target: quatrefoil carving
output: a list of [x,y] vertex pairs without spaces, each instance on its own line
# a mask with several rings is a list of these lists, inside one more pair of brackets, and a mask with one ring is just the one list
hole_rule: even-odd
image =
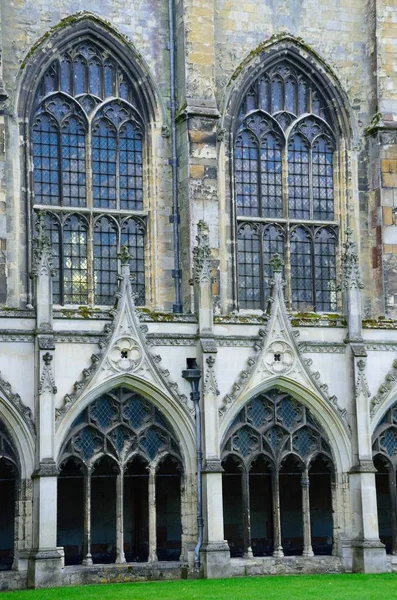
[[134,339],[127,337],[122,337],[116,340],[108,356],[111,366],[118,371],[131,371],[136,369],[139,365],[142,359],[142,352],[140,347]]

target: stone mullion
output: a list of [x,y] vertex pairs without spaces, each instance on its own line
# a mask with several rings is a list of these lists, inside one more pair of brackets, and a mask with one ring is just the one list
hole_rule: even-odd
[[92,474],[90,466],[88,467],[84,479],[84,522],[83,545],[83,555],[84,553],[82,564],[86,566],[92,565],[93,563],[91,551],[91,478]]
[[311,533],[310,510],[310,501],[309,492],[310,484],[309,477],[308,468],[309,467],[305,466],[303,471],[301,480],[302,494],[302,505],[303,527],[303,556],[310,557],[314,555],[312,548],[311,541]]
[[117,474],[116,483],[116,563],[125,563],[126,561],[124,550],[124,515],[123,511],[124,501],[124,473],[123,468],[120,468],[120,472]]
[[157,562],[157,541],[156,496],[156,473],[155,468],[152,464],[149,468],[148,495],[149,528],[149,549],[148,562]]
[[244,466],[242,470],[242,496],[243,518],[243,524],[244,532],[243,530],[244,548],[244,558],[252,558],[253,556],[251,545],[251,531],[250,508],[249,483],[249,470]]
[[391,505],[391,514],[392,546],[392,554],[395,555],[397,554],[397,499],[396,478],[396,474],[395,467],[391,465],[388,470],[389,480],[389,490]]
[[273,521],[273,556],[278,558],[284,556],[282,545],[281,528],[280,498],[279,476],[279,472],[277,468],[273,468],[272,473],[272,499]]

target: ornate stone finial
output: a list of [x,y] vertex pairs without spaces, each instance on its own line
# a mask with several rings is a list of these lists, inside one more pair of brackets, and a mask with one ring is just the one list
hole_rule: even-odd
[[193,250],[193,258],[195,274],[194,275],[194,279],[196,283],[211,282],[211,267],[210,263],[211,259],[211,251],[209,243],[209,232],[208,225],[202,220],[200,220],[197,225],[198,233],[196,237],[197,245]]
[[348,227],[346,230],[346,240],[343,244],[344,251],[342,257],[342,285],[345,290],[354,289],[362,289],[364,286],[361,280],[358,255],[356,249],[356,245],[352,238],[353,236],[353,231]]
[[41,211],[36,214],[35,230],[36,234],[33,240],[33,252],[31,277],[36,277],[40,274],[48,274],[52,276],[56,273],[53,268],[53,259],[52,248],[50,238],[46,235],[44,221],[45,215],[45,211]]
[[127,245],[122,245],[120,253],[117,254],[117,258],[121,261],[121,266],[125,266],[129,264],[132,258],[131,254],[129,252]]
[[53,360],[53,356],[48,352],[47,353],[43,355],[43,360],[46,366],[50,365],[51,361]]
[[281,273],[283,268],[284,264],[283,258],[277,253],[271,258],[270,263],[270,265],[273,269],[273,273]]

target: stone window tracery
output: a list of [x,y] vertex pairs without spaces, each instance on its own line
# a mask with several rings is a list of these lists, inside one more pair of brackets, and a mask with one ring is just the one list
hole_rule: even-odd
[[335,213],[334,184],[334,157],[336,141],[332,128],[331,114],[324,98],[311,77],[288,59],[283,59],[254,81],[241,101],[234,136],[234,191],[237,228],[237,259],[238,303],[241,308],[265,309],[269,293],[271,273],[269,263],[270,257],[276,252],[284,258],[287,283],[287,297],[291,299],[291,307],[296,310],[337,311],[336,284],[336,249],[338,238],[338,224]]
[[[333,460],[330,448],[321,427],[306,408],[287,393],[274,389],[256,396],[243,407],[229,428],[222,449],[222,460],[225,471],[224,480],[224,506],[226,517],[233,520],[233,528],[225,521],[225,531],[230,530],[232,556],[268,555],[301,554],[312,557],[314,553],[330,553],[332,548],[332,536],[331,476],[333,472]],[[315,509],[319,503],[328,506],[323,514],[324,524],[320,537],[317,531],[312,532],[311,501]],[[235,533],[238,520],[236,513],[228,516],[229,485],[234,488],[235,502],[241,509],[241,534]],[[295,495],[293,504],[289,508],[288,489],[289,485]],[[296,523],[295,531],[290,525],[292,517],[291,509],[298,513],[293,517]],[[264,489],[269,490],[258,504],[256,494],[264,495]],[[251,504],[254,508],[253,524],[251,522]],[[323,493],[329,498],[320,498]],[[235,487],[240,487],[239,494]]]
[[47,227],[56,259],[57,281],[54,287],[54,302],[58,304],[112,304],[117,285],[117,255],[123,244],[127,245],[133,258],[131,268],[136,277],[133,283],[138,305],[145,305],[145,282],[144,249],[147,216],[144,179],[146,134],[142,103],[134,82],[108,51],[91,42],[74,43],[49,65],[38,87],[31,123],[31,144],[33,164],[32,185],[34,210],[46,210]]
[[[143,561],[155,561],[157,556],[163,560],[178,560],[181,549],[181,484],[183,465],[179,443],[169,422],[149,400],[129,389],[121,387],[110,391],[93,401],[75,420],[61,450],[59,463],[61,468],[59,481],[62,491],[58,499],[58,543],[65,546],[67,564],[101,562]],[[72,493],[68,479],[81,479],[76,484],[76,493],[83,508],[84,519],[63,502],[62,497],[67,497]],[[65,525],[70,514],[76,525],[76,534],[72,544]],[[156,502],[156,489],[165,491],[168,495],[168,503]],[[102,518],[104,507],[101,503],[104,497],[108,498],[107,515],[107,526]],[[170,530],[165,539],[160,542],[158,528],[166,531]],[[76,543],[80,547],[78,555],[73,554]]]

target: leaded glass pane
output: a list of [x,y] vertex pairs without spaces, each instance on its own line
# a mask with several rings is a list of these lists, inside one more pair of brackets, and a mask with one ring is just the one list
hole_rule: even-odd
[[253,424],[257,428],[261,428],[267,424],[271,420],[273,416],[273,410],[270,402],[266,399],[259,396],[253,399],[247,406],[247,420]]
[[145,281],[144,252],[145,232],[143,226],[132,218],[124,222],[122,226],[121,237],[121,246],[127,246],[132,258],[130,262],[131,272],[135,275],[131,285],[136,297],[135,303],[139,306],[143,306],[145,303]]
[[164,448],[166,439],[164,435],[157,430],[156,428],[152,427],[146,431],[144,436],[141,440],[140,445],[146,452],[150,460],[153,460],[161,449]]
[[336,241],[334,232],[322,227],[317,233],[315,237],[314,248],[315,268],[316,311],[336,311],[337,306],[336,289]]
[[312,152],[313,206],[313,218],[321,220],[332,220],[334,217],[334,195],[333,172],[333,149],[328,140],[321,138],[314,143]]
[[295,309],[308,310],[314,310],[313,285],[312,242],[310,234],[304,227],[296,227],[291,234],[290,250],[291,254],[291,276],[292,304]]
[[110,437],[119,455],[123,454],[127,447],[131,447],[132,442],[134,441],[134,437],[131,431],[124,426],[120,425],[115,429],[111,432]]
[[110,98],[115,96],[115,67],[113,63],[107,60],[104,66],[104,98]]
[[73,70],[74,91],[74,95],[84,94],[88,92],[87,85],[87,65],[85,59],[81,56],[77,56],[74,61]]
[[88,301],[88,285],[87,262],[87,229],[85,223],[76,216],[72,215],[65,224],[63,230],[63,273],[64,295],[64,302],[68,304],[86,304]]
[[306,458],[318,449],[318,441],[317,437],[313,431],[308,428],[303,428],[299,429],[297,433],[293,437],[293,448],[298,452],[300,456]]
[[61,131],[62,174],[62,204],[65,206],[85,206],[86,202],[86,175],[85,152],[85,129],[79,120],[74,117],[70,117],[63,125]]
[[388,428],[384,433],[379,436],[379,442],[381,450],[389,456],[392,457],[397,453],[397,430],[394,428]]
[[94,281],[95,303],[100,304],[107,305],[112,303],[117,286],[118,265],[117,262],[117,226],[113,220],[103,216],[95,225],[94,234]]
[[258,144],[253,134],[245,130],[240,134],[235,147],[235,172],[236,194],[237,214],[244,216],[259,216],[258,195],[259,195],[258,184]]
[[89,64],[89,93],[90,93],[98,97],[102,97],[101,88],[101,81],[102,65],[98,59],[92,59]]
[[273,275],[273,270],[270,264],[271,259],[273,258],[275,254],[279,254],[280,257],[284,258],[284,250],[285,238],[284,231],[279,227],[275,225],[271,225],[264,228],[263,239],[263,276],[264,296],[265,300],[269,297],[271,292],[270,285]]
[[261,284],[262,274],[260,262],[260,240],[257,230],[249,225],[240,228],[238,234],[238,275],[239,297],[239,303],[242,308],[262,308],[261,297]]
[[271,96],[272,114],[279,111],[284,110],[283,93],[283,86],[282,82],[280,78],[274,78],[271,83]]
[[127,123],[121,128],[120,133],[119,169],[120,173],[120,208],[124,209],[143,210],[143,157],[142,153],[143,149],[142,145],[143,141],[141,133],[133,123]]
[[101,435],[94,429],[90,427],[86,427],[80,431],[78,435],[74,438],[73,443],[74,447],[84,460],[88,461],[103,448],[103,439]]
[[146,404],[144,404],[140,398],[136,396],[137,397],[130,398],[127,402],[123,407],[123,416],[134,429],[139,429],[143,424],[150,416],[150,413]]
[[33,146],[33,164],[34,168],[33,173],[35,201],[40,204],[45,204],[56,205],[60,203],[59,174],[59,131],[55,122],[49,115],[41,114],[36,119],[33,125],[33,132],[32,136]]
[[68,56],[64,56],[60,62],[61,78],[61,90],[69,94],[73,93],[72,92],[71,61]]
[[282,167],[281,146],[279,141],[273,134],[269,133],[262,137],[260,149],[260,163],[261,185],[261,216],[266,217],[283,217],[282,187]]
[[93,198],[95,207],[104,208],[116,208],[116,180],[117,148],[116,133],[113,127],[108,120],[102,119],[94,124],[92,138],[92,161],[93,183]]
[[288,79],[285,84],[285,96],[286,100],[285,103],[285,110],[292,113],[297,114],[297,89],[296,82],[292,79]]
[[118,415],[118,411],[115,405],[109,398],[105,397],[101,397],[92,404],[90,408],[90,415],[91,419],[95,422],[100,429],[105,432],[117,419]]
[[242,428],[233,436],[232,441],[233,448],[240,453],[243,457],[247,457],[255,451],[259,449],[259,437],[255,435],[252,431],[245,427]]
[[303,417],[303,413],[302,409],[297,402],[290,398],[283,398],[277,407],[277,416],[283,426],[289,429],[293,428],[302,421]]
[[289,204],[289,214],[290,218],[299,219],[310,219],[310,198],[309,175],[309,170],[310,150],[308,142],[301,136],[296,134],[290,142],[288,148],[288,182]]

